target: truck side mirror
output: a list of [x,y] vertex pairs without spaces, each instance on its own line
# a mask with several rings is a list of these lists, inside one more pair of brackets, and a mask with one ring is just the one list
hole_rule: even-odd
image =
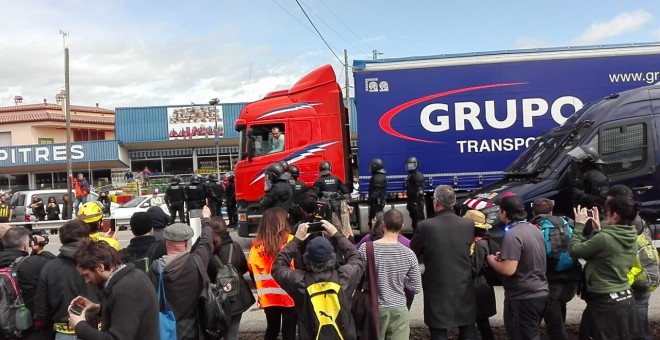
[[255,151],[254,148],[254,139],[252,129],[249,129],[247,132],[247,150],[248,160],[251,160],[254,156]]

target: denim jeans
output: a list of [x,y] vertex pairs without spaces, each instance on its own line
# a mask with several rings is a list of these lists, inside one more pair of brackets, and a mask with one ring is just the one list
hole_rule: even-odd
[[71,217],[74,218],[75,218],[75,214],[76,216],[80,205],[83,204],[85,204],[87,201],[87,196],[82,196],[84,197],[76,197],[73,204],[73,212],[74,216]]
[[651,340],[652,336],[649,329],[648,314],[649,299],[651,294],[652,293],[648,291],[644,292],[637,292],[633,290],[633,296],[635,300],[635,304],[637,312],[640,322],[640,339],[645,340]]
[[566,306],[569,301],[575,297],[577,289],[577,284],[573,281],[567,281],[563,282],[549,282],[549,292],[547,300],[547,305],[544,317],[548,339],[553,340],[567,340],[568,338],[565,327],[566,310]]

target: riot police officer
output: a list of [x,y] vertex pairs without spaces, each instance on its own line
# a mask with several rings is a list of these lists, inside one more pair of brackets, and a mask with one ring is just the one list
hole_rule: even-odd
[[595,147],[591,145],[580,145],[567,153],[573,159],[573,163],[569,173],[569,184],[573,190],[572,194],[573,206],[579,206],[589,208],[597,207],[602,210],[604,206],[605,200],[601,194],[607,191],[609,186],[609,181],[607,175],[602,171],[601,166],[604,162],[601,159]]
[[292,200],[292,191],[288,181],[288,179],[281,166],[277,163],[273,163],[268,166],[265,171],[265,185],[264,190],[265,192],[261,199],[260,204],[263,211],[273,207],[279,207],[287,211],[289,210]]
[[418,170],[419,166],[419,162],[416,157],[412,156],[406,160],[405,165],[408,175],[405,182],[405,185],[407,197],[407,209],[412,222],[412,228],[415,229],[420,221],[424,220],[424,175]]
[[324,161],[319,164],[319,173],[321,176],[315,180],[313,188],[320,201],[329,203],[332,207],[332,211],[338,215],[336,216],[341,216],[341,201],[344,197],[342,196],[349,193],[348,189],[344,185],[340,178],[335,175],[331,174],[332,166],[329,161]]
[[371,220],[375,217],[378,212],[382,212],[386,202],[387,180],[383,162],[381,158],[373,158],[369,165],[369,170],[371,174],[368,197],[369,211],[369,222],[371,225]]
[[203,180],[201,176],[196,174],[192,178],[190,184],[185,188],[187,198],[186,203],[188,218],[188,222],[190,217],[190,212],[193,210],[202,209],[205,204],[206,194],[204,188],[202,184]]
[[222,201],[224,197],[224,188],[218,183],[218,179],[216,175],[212,174],[207,177],[209,181],[206,185],[206,194],[211,211],[213,216],[222,216],[221,210],[222,206]]
[[291,172],[290,171],[290,167],[289,163],[285,160],[283,160],[278,162],[278,164],[282,167],[285,177],[287,177],[287,181],[288,179],[289,181],[292,176]]
[[228,227],[236,227],[238,222],[237,208],[237,204],[235,190],[235,178],[232,173],[228,173],[227,178],[227,186],[225,187],[225,191],[227,208],[227,212],[229,223]]
[[289,210],[289,216],[292,226],[299,222],[302,218],[302,213],[300,205],[301,199],[303,195],[308,189],[305,183],[298,180],[299,176],[299,168],[295,165],[291,165],[289,169],[291,176],[289,180],[289,184],[292,190],[293,200],[291,206]]
[[168,208],[171,218],[171,222],[174,223],[178,212],[179,218],[181,223],[188,223],[185,216],[184,212],[184,208],[186,199],[186,194],[184,186],[180,184],[181,182],[181,177],[177,175],[170,178],[170,184],[165,193],[164,200]]

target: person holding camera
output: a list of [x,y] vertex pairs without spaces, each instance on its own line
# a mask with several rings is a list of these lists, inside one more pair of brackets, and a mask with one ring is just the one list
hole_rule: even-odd
[[47,220],[59,220],[60,218],[60,209],[55,197],[51,195],[48,199],[48,202],[46,206],[46,214]]
[[[31,235],[27,228],[20,227],[12,227],[7,230],[2,240],[5,251],[0,253],[0,268],[6,268],[12,266],[17,275],[17,282],[20,289],[24,302],[32,315],[35,316],[35,299],[41,270],[56,256],[49,252],[44,250],[45,245],[48,243],[48,239],[40,235]],[[52,330],[45,326],[41,320],[33,317],[34,323],[34,327],[26,332],[22,339],[41,339],[52,338]]]
[[[272,266],[272,277],[293,300],[298,321],[298,331],[300,339],[312,339],[332,335],[336,338],[347,339],[355,339],[356,331],[352,324],[351,315],[352,297],[364,272],[366,264],[353,244],[331,223],[322,219],[320,223],[324,236],[318,236],[313,238],[308,242],[304,251],[302,263],[304,269],[291,269],[290,265],[293,259],[301,252],[305,239],[310,237],[310,224],[306,223],[299,225],[294,240],[285,245],[277,255]],[[335,247],[346,260],[345,264],[337,268],[336,263]]]
[[[615,196],[605,202],[605,210],[607,226],[600,222],[598,207],[588,209],[579,205],[574,209],[575,219],[575,229],[568,248],[571,257],[585,259],[581,297],[587,304],[582,315],[579,332],[580,339],[637,339],[640,334],[640,323],[630,285],[628,274],[634,263],[637,252],[637,229],[631,224],[637,216],[637,208],[632,198],[625,196]],[[594,234],[591,238],[587,239],[584,234],[585,225],[588,221],[592,222]],[[591,210],[591,217],[587,214]]]

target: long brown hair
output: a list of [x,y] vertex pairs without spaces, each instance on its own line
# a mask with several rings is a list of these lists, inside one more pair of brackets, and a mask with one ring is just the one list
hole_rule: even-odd
[[266,253],[272,257],[275,257],[280,250],[283,244],[286,243],[287,236],[290,232],[290,227],[287,216],[287,212],[283,209],[276,206],[265,211],[259,224],[256,237],[253,241],[253,245],[263,244]]

